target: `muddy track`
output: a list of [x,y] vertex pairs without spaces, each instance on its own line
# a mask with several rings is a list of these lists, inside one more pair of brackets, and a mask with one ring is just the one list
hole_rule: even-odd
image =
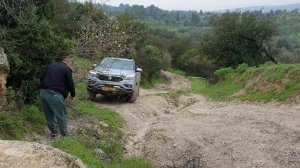
[[296,168],[300,167],[300,105],[281,105],[272,103],[268,104],[252,104],[237,102],[213,102],[206,100],[203,96],[191,94],[173,98],[157,93],[165,93],[188,89],[190,85],[188,80],[165,71],[161,72],[169,79],[169,84],[157,86],[156,88],[149,90],[141,90],[140,96],[135,103],[115,103],[107,101],[98,100],[97,105],[111,108],[116,110],[124,119],[126,123],[124,127],[126,150],[128,156],[139,156],[153,161],[159,167],[185,167],[190,168],[195,167],[226,168],[238,167],[291,168]]

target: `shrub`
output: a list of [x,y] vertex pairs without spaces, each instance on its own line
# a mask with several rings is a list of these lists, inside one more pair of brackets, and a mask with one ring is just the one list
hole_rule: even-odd
[[12,114],[14,112],[8,111],[10,112],[4,112],[0,114],[0,139],[21,139],[24,135],[26,132],[25,122],[23,121],[21,116],[18,113]]
[[241,74],[245,72],[248,68],[248,64],[244,63],[242,64],[240,64],[235,70],[235,72]]
[[224,68],[217,70],[216,70],[214,74],[220,79],[224,79],[229,76],[233,74],[234,74],[235,71],[234,70],[232,67],[227,67],[229,68]]
[[263,64],[259,65],[259,67],[267,67],[273,65],[274,65],[274,63],[270,61],[267,62]]
[[28,106],[23,109],[22,112],[21,112],[25,122],[26,122],[27,126],[27,127],[31,128],[31,131],[39,132],[39,133],[43,132],[45,127],[46,127],[46,121],[43,112],[41,112],[37,106],[33,105],[29,106]]
[[10,107],[4,112],[5,111],[0,112],[0,139],[22,139],[27,132],[31,132],[43,133],[45,129],[46,125],[46,121],[43,114],[36,105],[32,105],[30,106],[26,106],[20,110],[19,110],[14,107]]
[[54,29],[47,20],[41,19],[37,16],[36,12],[37,8],[33,6],[29,6],[23,13],[15,27],[10,29],[7,33],[4,40],[9,40],[13,41],[12,46],[14,47],[9,47],[5,48],[7,53],[10,64],[11,70],[10,75],[8,79],[8,86],[11,86],[15,90],[20,90],[25,97],[24,99],[26,103],[32,103],[36,98],[38,93],[39,85],[39,81],[47,66],[52,62],[59,59],[68,51],[70,47],[75,46],[69,41],[64,41],[61,35],[54,31]]

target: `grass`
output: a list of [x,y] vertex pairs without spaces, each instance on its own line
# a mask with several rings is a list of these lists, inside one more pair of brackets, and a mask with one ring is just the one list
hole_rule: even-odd
[[[220,81],[213,85],[208,84],[205,79],[197,77],[188,77],[192,84],[191,91],[193,93],[197,93],[202,94],[214,100],[231,100],[235,98],[238,98],[242,100],[253,101],[271,102],[270,101],[286,102],[291,100],[295,97],[300,94],[300,64],[273,64],[267,63],[262,65],[257,68],[253,67],[249,67],[241,73],[237,73],[236,70],[228,72],[227,69],[222,69],[218,71],[217,75],[220,75]],[[233,95],[243,89],[246,93],[245,95],[237,96]]]
[[53,146],[62,150],[75,156],[79,158],[86,164],[90,167],[92,168],[97,167],[104,167],[105,164],[100,160],[97,158],[95,156],[94,152],[92,148],[89,148],[81,144],[81,143],[78,138],[61,138],[53,142]]
[[147,79],[142,79],[141,83],[141,87],[145,89],[150,89],[154,87],[156,85],[157,85],[161,84],[166,83],[167,79],[160,75],[156,75],[151,81],[145,80]]
[[77,83],[76,86],[76,99],[81,100],[79,101],[84,101],[88,99],[87,88],[86,84],[84,83]]
[[[74,104],[74,108],[78,110],[86,117],[90,119],[88,123],[93,123],[96,125],[102,121],[106,122],[110,127],[107,129],[102,127],[100,133],[90,128],[84,128],[80,128],[81,130],[78,134],[79,136],[65,138],[61,138],[53,142],[53,146],[58,148],[79,158],[89,167],[94,168],[100,167],[109,168],[129,168],[134,167],[138,168],[141,167],[150,168],[154,167],[151,163],[145,160],[138,158],[133,158],[125,159],[123,155],[124,153],[124,147],[122,141],[122,137],[123,135],[120,129],[122,126],[122,120],[118,113],[110,109],[106,108],[99,108],[93,103],[86,101],[79,101]],[[107,156],[107,159],[99,158],[96,153],[96,149],[100,149],[104,151]],[[84,129],[87,131],[82,131]]]
[[88,167],[93,168],[145,168],[154,168],[154,166],[150,163],[144,160],[138,158],[124,159],[112,162],[104,161],[98,158],[95,154],[95,150],[93,147],[89,147],[82,144],[84,144],[83,140],[75,137],[69,137],[67,138],[61,138],[53,142],[52,143],[53,146],[73,155],[81,159]]
[[237,83],[232,80],[224,81],[222,81],[214,85],[209,85],[205,80],[205,79],[197,77],[188,77],[192,84],[192,87],[191,92],[194,93],[202,94],[212,99],[213,100],[223,101],[227,100],[231,100],[233,99],[232,95],[237,92],[241,90],[243,85]]
[[169,69],[169,71],[175,74],[182,76],[186,76],[186,72],[182,71],[183,70],[173,69]]
[[296,96],[300,93],[300,64],[281,64],[273,65],[275,64],[267,66],[262,66],[258,68],[252,69],[250,75],[249,79],[255,79],[255,75],[260,74],[260,77],[256,80],[254,84],[248,86],[248,94],[241,98],[242,100],[257,101],[262,101],[267,102],[272,101],[285,102],[290,101]]
[[106,108],[99,108],[93,103],[87,101],[85,102],[81,101],[75,104],[75,108],[83,113],[83,114],[88,115],[92,115],[98,118],[99,120],[104,121],[111,127],[113,131],[118,131],[120,127],[121,129],[122,124],[122,120],[118,113],[110,109]]
[[14,139],[19,140],[23,137],[26,132],[25,123],[20,115],[11,115],[14,113],[10,112],[0,113],[0,139],[7,140],[12,140]]
[[0,139],[13,140],[22,140],[26,134],[34,132],[40,133],[44,133],[44,129],[46,125],[46,120],[44,119],[44,115],[35,104],[30,106],[26,106],[21,109],[12,109],[15,111],[11,111],[1,112],[0,115]]

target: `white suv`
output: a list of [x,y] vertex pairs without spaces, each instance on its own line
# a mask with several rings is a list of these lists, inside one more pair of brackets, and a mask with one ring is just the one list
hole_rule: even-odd
[[97,94],[106,95],[124,95],[129,102],[135,102],[135,101],[139,95],[139,91],[141,76],[142,69],[137,67],[134,60],[130,59],[119,58],[105,57],[99,64],[95,64],[93,68],[90,72],[87,85],[87,89],[89,94],[89,99],[93,101],[95,100]]

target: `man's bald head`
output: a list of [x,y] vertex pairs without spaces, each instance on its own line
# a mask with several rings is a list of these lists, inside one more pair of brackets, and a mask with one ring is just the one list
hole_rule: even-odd
[[69,67],[72,69],[73,65],[73,58],[70,56],[66,56],[68,57],[64,57],[62,61],[64,63]]

